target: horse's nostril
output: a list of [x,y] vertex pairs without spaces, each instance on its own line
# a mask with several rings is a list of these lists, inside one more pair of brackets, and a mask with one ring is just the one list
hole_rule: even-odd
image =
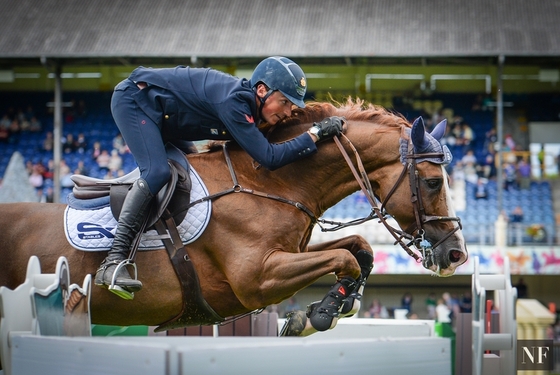
[[449,254],[449,258],[452,263],[454,263],[459,262],[462,258],[462,252],[458,250],[451,250]]

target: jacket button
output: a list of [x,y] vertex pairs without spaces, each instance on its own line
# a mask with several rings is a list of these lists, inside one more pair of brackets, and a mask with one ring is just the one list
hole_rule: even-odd
[[222,130],[222,135],[226,135],[228,133],[224,130]]
[[167,114],[163,117],[167,120],[169,119],[169,115]]

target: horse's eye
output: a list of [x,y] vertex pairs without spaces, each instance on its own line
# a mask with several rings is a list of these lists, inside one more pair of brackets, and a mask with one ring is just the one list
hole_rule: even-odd
[[440,189],[442,185],[442,179],[438,178],[434,179],[426,179],[425,181],[428,187],[433,190]]

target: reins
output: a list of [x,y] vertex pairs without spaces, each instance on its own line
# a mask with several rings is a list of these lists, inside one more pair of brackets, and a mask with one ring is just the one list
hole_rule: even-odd
[[[426,158],[443,157],[443,153],[425,153],[415,154],[413,145],[409,144],[409,151],[406,156],[407,162],[404,166],[396,182],[380,205],[379,200],[375,195],[358,152],[350,140],[343,133],[342,135],[355,155],[359,173],[344,148],[338,137],[334,137],[335,142],[353,174],[361,189],[371,206],[371,213],[366,217],[343,223],[324,220],[317,220],[322,231],[334,231],[348,226],[357,225],[375,218],[379,220],[396,240],[394,245],[398,244],[412,257],[418,262],[426,263],[427,258],[433,256],[433,250],[457,231],[462,228],[460,219],[456,217],[426,215],[420,194],[419,177],[416,160]],[[404,231],[395,228],[386,221],[389,216],[385,210],[386,204],[393,195],[406,176],[408,171],[411,191],[411,202],[413,206],[415,215],[415,223]],[[422,225],[435,221],[457,221],[459,225],[433,245],[425,239],[425,231]],[[409,247],[414,244],[422,253],[422,258]],[[336,225],[331,228],[324,228],[321,223]],[[408,240],[407,244],[402,240]]]
[[[333,137],[334,141],[350,169],[361,190],[367,199],[371,207],[370,215],[343,223],[317,218],[313,211],[300,202],[295,201],[278,196],[242,187],[238,180],[229,155],[226,141],[222,146],[224,155],[233,183],[232,187],[223,191],[199,199],[190,203],[186,209],[202,202],[215,199],[231,193],[246,193],[288,204],[303,212],[310,218],[307,241],[311,235],[313,226],[317,224],[323,232],[334,231],[347,227],[361,224],[374,219],[378,219],[395,239],[394,245],[398,244],[412,257],[418,262],[425,263],[427,258],[433,255],[433,250],[457,231],[462,229],[460,218],[456,217],[426,215],[420,192],[419,177],[417,166],[417,159],[443,157],[443,153],[414,153],[414,147],[410,144],[406,162],[396,182],[382,202],[376,197],[358,151],[346,135],[340,135],[348,144],[355,156],[357,169],[340,140],[338,136]],[[414,208],[415,222],[404,231],[395,228],[386,221],[391,217],[385,210],[386,205],[406,176],[408,171],[411,194],[411,202]],[[431,244],[425,237],[424,224],[435,221],[457,221],[458,225],[435,244]],[[422,252],[422,257],[410,248],[412,244]],[[323,224],[333,225],[327,229]]]

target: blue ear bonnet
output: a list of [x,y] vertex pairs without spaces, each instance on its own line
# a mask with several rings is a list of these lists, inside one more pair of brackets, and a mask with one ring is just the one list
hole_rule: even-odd
[[452,159],[452,154],[446,145],[442,145],[439,140],[443,137],[446,127],[446,120],[444,120],[437,125],[431,133],[426,132],[422,118],[420,117],[414,121],[411,129],[407,129],[405,130],[409,137],[409,139],[400,138],[400,146],[401,162],[405,165],[408,161],[406,157],[409,152],[409,147],[414,146],[414,154],[435,153],[443,154],[443,157],[429,157],[416,159],[417,164],[424,161],[445,165],[451,163]]

